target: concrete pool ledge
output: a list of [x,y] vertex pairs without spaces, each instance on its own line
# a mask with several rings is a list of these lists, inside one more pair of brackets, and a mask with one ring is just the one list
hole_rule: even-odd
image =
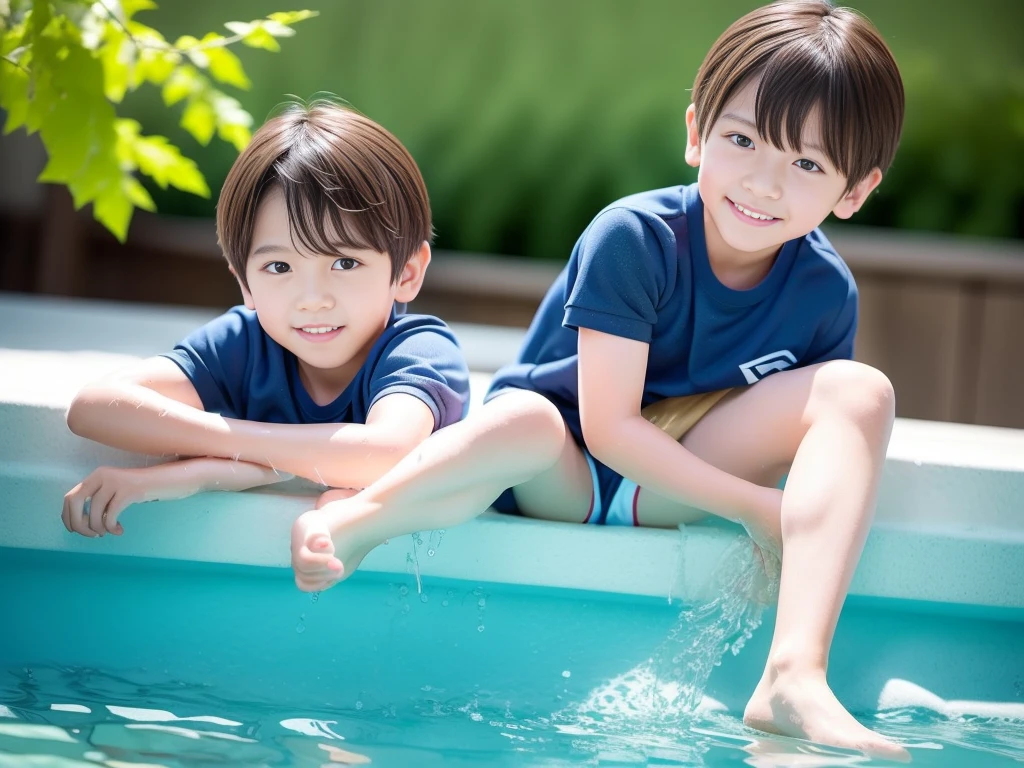
[[[98,464],[138,466],[147,459],[93,445],[68,433],[63,417],[68,403],[79,386],[137,357],[163,350],[213,313],[0,295],[0,547],[239,564],[277,568],[288,566],[288,532],[293,518],[309,507],[317,487],[297,481],[243,494],[203,494],[181,502],[143,504],[125,513],[126,536],[89,540],[66,533],[59,520],[62,495]],[[875,522],[851,589],[852,595],[957,604],[1020,611],[1024,605],[1024,431],[898,420],[891,441]],[[735,526],[711,522],[671,531],[595,528],[534,521],[487,513],[477,520],[446,532],[399,538],[375,550],[364,562],[362,570],[505,583],[595,590],[621,594],[694,599],[707,593],[711,571],[741,535]],[[474,402],[478,404],[492,368],[512,354],[520,332],[458,326],[474,369]]]

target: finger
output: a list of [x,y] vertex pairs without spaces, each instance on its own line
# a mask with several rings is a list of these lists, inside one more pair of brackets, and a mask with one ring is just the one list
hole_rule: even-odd
[[111,499],[115,493],[106,485],[95,492],[92,496],[89,509],[88,522],[89,529],[98,536],[103,536],[106,532],[103,519]]
[[80,488],[82,484],[78,484],[64,496],[61,516],[62,522],[68,532],[74,532],[71,526],[70,509],[70,499]]
[[86,502],[89,502],[93,492],[95,483],[87,478],[69,498],[69,518],[72,531],[88,537],[95,537],[88,524],[88,520],[84,518]]
[[115,535],[119,535],[123,534],[123,528],[119,522],[119,516],[125,509],[133,503],[126,495],[120,493],[116,493],[107,506],[106,511],[103,517],[103,521],[106,531]]

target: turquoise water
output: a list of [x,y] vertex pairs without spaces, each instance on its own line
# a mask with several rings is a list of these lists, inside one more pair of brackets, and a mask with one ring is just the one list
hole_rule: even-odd
[[[569,591],[426,579],[418,593],[415,575],[362,575],[318,597],[296,592],[286,571],[0,549],[0,765],[187,766],[234,765],[309,766],[360,764],[390,766],[529,765],[878,766],[887,763],[791,740],[769,738],[745,728],[738,717],[763,663],[771,617],[757,630],[757,612],[711,604],[688,608],[658,600]],[[840,623],[830,672],[837,692],[867,724],[906,743],[916,765],[948,768],[1001,766],[1024,760],[1024,721],[906,706],[877,712],[878,696],[891,678],[900,676],[945,701],[1024,702],[1024,630],[1019,616],[957,615],[933,607],[850,603]],[[746,640],[742,653],[732,655],[737,639]],[[696,712],[685,702],[702,700]]]

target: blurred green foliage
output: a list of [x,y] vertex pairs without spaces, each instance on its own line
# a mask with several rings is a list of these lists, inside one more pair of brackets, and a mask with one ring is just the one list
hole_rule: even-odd
[[179,124],[201,144],[208,144],[215,133],[238,152],[249,142],[252,119],[239,102],[214,86],[213,81],[244,89],[251,86],[239,59],[227,48],[234,43],[274,51],[281,50],[276,38],[294,35],[290,25],[317,15],[313,12],[274,13],[252,22],[227,22],[231,36],[210,32],[201,39],[181,34],[172,44],[157,30],[134,19],[135,13],[157,9],[153,0],[0,0],[0,105],[6,113],[4,134],[22,127],[40,136],[49,160],[38,180],[67,185],[77,208],[92,202],[94,216],[123,241],[135,207],[155,210],[154,200],[135,174],[141,173],[161,189],[170,187],[208,199],[211,193],[199,168],[162,135],[143,136],[140,122],[117,116],[116,106],[132,91],[147,83],[160,87],[165,107],[185,102]]
[[[578,234],[600,208],[623,194],[695,179],[695,172],[684,163],[684,115],[693,78],[707,49],[730,22],[761,3],[753,0],[435,0],[431,2],[382,2],[375,0],[319,0],[320,17],[303,32],[302,45],[290,46],[273,60],[240,53],[254,86],[240,101],[260,121],[291,93],[305,99],[321,91],[336,94],[395,133],[419,161],[430,190],[440,248],[565,259]],[[907,89],[907,119],[900,153],[880,189],[854,221],[864,224],[1003,237],[1024,237],[1024,3],[1014,0],[849,0],[877,24],[899,61]],[[223,16],[268,14],[276,0],[175,0],[146,18],[170,37],[217,24]],[[235,157],[231,146],[212,145],[194,153],[216,189]],[[154,96],[141,94],[126,105],[140,118],[182,139]],[[160,194],[161,209],[194,215],[212,215],[213,201]]]

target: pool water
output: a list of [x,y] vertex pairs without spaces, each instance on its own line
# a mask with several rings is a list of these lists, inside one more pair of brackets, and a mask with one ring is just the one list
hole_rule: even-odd
[[[361,574],[321,596],[299,593],[285,569],[196,564],[135,558],[0,549],[0,766],[314,766],[364,764],[383,766],[623,765],[772,766],[887,765],[860,755],[762,735],[743,726],[739,714],[763,664],[772,616],[742,601],[686,607],[659,599],[426,578],[418,592],[415,574]],[[878,693],[895,671],[945,698],[1018,703],[1024,700],[1023,626],[1019,616],[965,615],[923,606],[890,607],[852,602],[844,610],[833,655],[833,685],[864,723],[907,744],[915,765],[960,768],[1009,765],[1024,760],[1024,721],[1004,714],[934,711],[913,705],[877,711]]]

